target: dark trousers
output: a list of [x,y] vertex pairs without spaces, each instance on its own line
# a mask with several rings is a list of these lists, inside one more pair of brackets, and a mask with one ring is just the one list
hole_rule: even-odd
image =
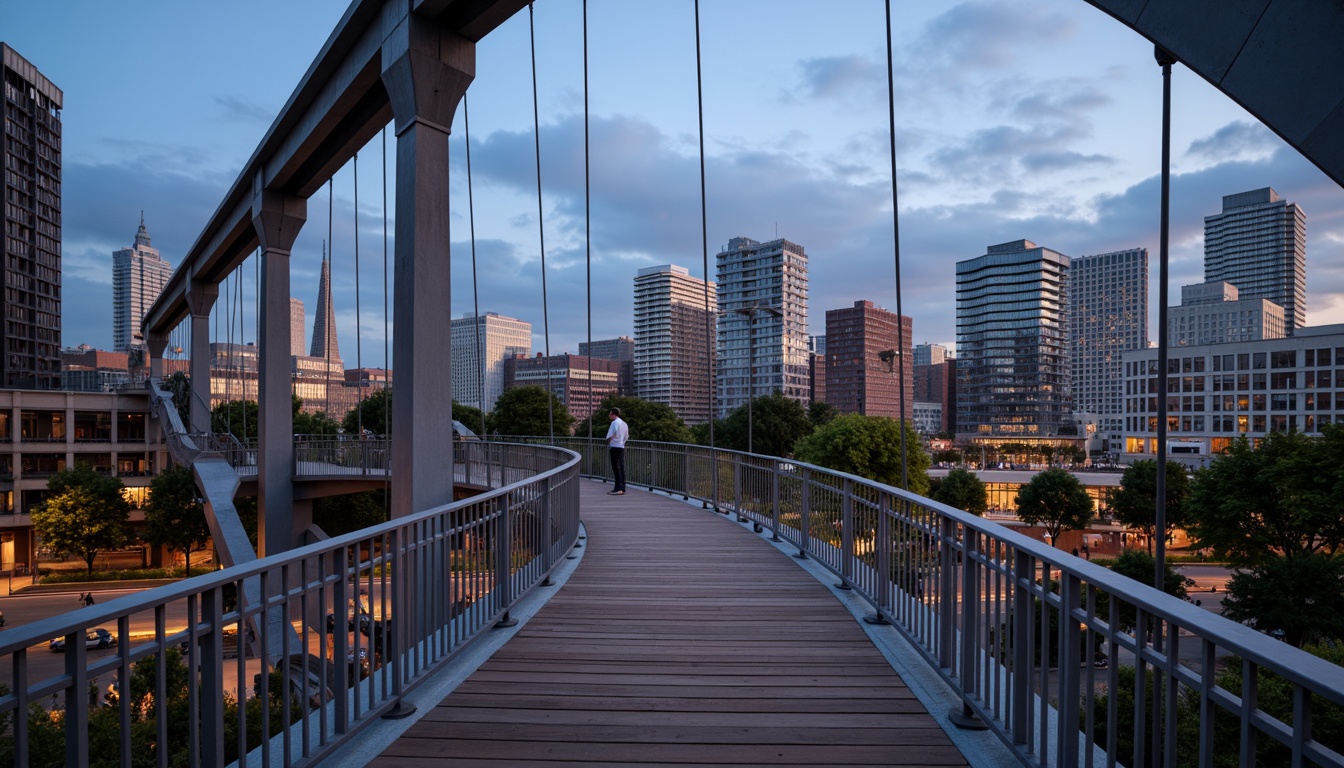
[[609,449],[610,461],[614,478],[614,491],[625,491],[626,487],[625,456],[625,448],[613,447]]

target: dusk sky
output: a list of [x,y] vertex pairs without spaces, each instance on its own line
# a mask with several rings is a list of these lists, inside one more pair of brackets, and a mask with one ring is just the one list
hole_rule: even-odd
[[[1149,42],[1080,0],[895,3],[896,138],[904,312],[914,319],[914,342],[955,342],[955,262],[980,255],[992,244],[1025,238],[1073,257],[1147,246],[1154,270],[1150,336],[1155,338],[1161,76]],[[206,4],[145,0],[133,3],[54,0],[0,3],[0,37],[63,89],[63,345],[111,346],[111,253],[132,243],[142,210],[154,245],[176,267],[345,10],[342,2],[250,0]],[[789,238],[810,255],[810,333],[824,334],[824,311],[865,299],[896,309],[883,2],[842,0],[824,5],[791,0],[705,0],[701,3],[709,259],[733,237]],[[632,280],[641,267],[672,263],[703,276],[693,2],[689,0],[589,1],[593,339],[632,334]],[[1208,83],[1178,65],[1174,74],[1172,254],[1171,296],[1179,302],[1179,286],[1202,281],[1203,217],[1220,211],[1222,195],[1270,186],[1307,212],[1307,324],[1344,323],[1344,191]],[[479,308],[531,321],[536,351],[544,348],[528,17],[526,9],[480,43],[470,105]],[[572,351],[589,335],[585,281],[582,2],[541,0],[535,7],[543,198],[551,352]],[[309,217],[294,251],[292,287],[313,320],[322,242],[330,232],[341,350],[346,363],[366,366],[383,365],[383,140],[377,137],[359,156],[359,316],[356,312],[354,172],[349,165],[309,201]],[[458,109],[453,142],[453,314],[459,316],[473,307],[463,110]],[[245,265],[241,340],[256,339],[253,258]]]

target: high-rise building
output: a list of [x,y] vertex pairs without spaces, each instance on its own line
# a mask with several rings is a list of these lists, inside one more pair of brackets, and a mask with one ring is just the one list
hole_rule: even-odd
[[313,357],[340,360],[340,355],[332,296],[330,268],[330,262],[324,253],[321,269],[311,346],[309,356]]
[[5,262],[0,272],[5,322],[0,327],[0,387],[57,390],[61,383],[61,169],[62,159],[61,124],[63,93],[15,50],[0,42],[0,63],[5,87],[4,114],[4,187],[5,205],[3,211]]
[[504,361],[519,355],[530,356],[532,348],[532,328],[529,322],[495,313],[487,313],[478,316],[469,314],[452,320],[450,338],[453,400],[489,412],[504,389]]
[[[915,400],[913,388],[913,364],[901,365],[901,358],[912,360],[912,320],[907,316],[901,316],[861,299],[851,307],[826,311],[825,391],[827,402],[843,414],[853,413],[911,420]],[[905,386],[903,404],[901,386]]]
[[592,357],[596,359],[613,360],[621,363],[618,381],[618,394],[622,396],[634,395],[633,368],[635,341],[626,335],[611,339],[596,340],[591,343],[579,342],[579,355]]
[[303,355],[307,348],[305,344],[306,335],[305,306],[300,299],[290,298],[290,321],[291,355]]
[[144,347],[141,325],[145,314],[159,296],[172,273],[171,265],[160,257],[159,251],[151,246],[151,239],[147,232],[142,214],[140,224],[131,247],[113,252],[113,351],[126,352],[134,347]]
[[810,335],[809,340],[809,394],[811,403],[826,403],[826,363],[825,359],[826,339],[824,335]]
[[[948,433],[956,433],[956,359],[947,356],[943,361],[935,364],[914,364],[914,398],[918,409],[920,403],[939,405],[938,414],[940,421],[935,432]],[[914,356],[919,359],[918,347]]]
[[565,353],[546,357],[539,353],[533,357],[519,355],[504,361],[504,385],[506,389],[521,386],[539,386],[553,393],[577,422],[588,419],[606,398],[618,393],[619,379],[623,361]]
[[1056,437],[1071,411],[1069,350],[1067,325],[1069,257],[1024,239],[988,247],[986,255],[957,263],[957,434],[974,440],[1027,442]]
[[1238,289],[1229,282],[1216,282],[1182,286],[1181,306],[1170,307],[1168,311],[1168,345],[1172,347],[1262,340],[1287,337],[1284,309],[1280,305],[1263,298],[1241,298]]
[[1273,189],[1268,187],[1223,197],[1222,213],[1205,217],[1205,282],[1226,281],[1236,286],[1242,299],[1265,298],[1283,307],[1287,337],[1306,324],[1306,215],[1298,205],[1281,199]]
[[663,265],[638,270],[634,282],[634,394],[643,399],[668,405],[688,424],[700,424],[710,421],[716,352],[712,342],[717,308],[717,288],[715,284],[691,276],[686,268],[674,265]]
[[1122,353],[1146,348],[1148,344],[1148,286],[1149,262],[1147,248],[1133,249],[1073,258],[1069,272],[1069,333],[1072,365],[1071,388],[1074,412],[1094,415],[1103,451],[1119,451],[1123,430],[1123,374]]
[[915,346],[913,355],[914,361],[914,365],[919,366],[935,365],[944,362],[948,357],[948,348],[942,345],[933,343],[924,343]]
[[752,398],[779,392],[806,407],[810,404],[808,335],[808,258],[802,246],[782,239],[762,243],[746,237],[736,237],[716,256],[719,305],[717,357],[718,417],[723,417]]

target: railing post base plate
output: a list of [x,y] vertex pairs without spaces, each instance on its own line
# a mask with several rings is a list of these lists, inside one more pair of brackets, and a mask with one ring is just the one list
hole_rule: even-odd
[[863,618],[863,622],[873,625],[890,625],[891,623],[886,617],[879,612],[873,612],[875,613],[865,615]]
[[847,581],[843,580],[835,583],[834,587],[839,590],[848,591],[852,590],[852,588]]
[[405,704],[403,700],[399,699],[392,708],[382,715],[382,719],[394,720],[408,717],[416,712],[415,706]]
[[951,709],[948,714],[949,720],[956,727],[963,730],[988,730],[988,725],[979,717],[972,712],[969,707],[963,706],[964,707]]

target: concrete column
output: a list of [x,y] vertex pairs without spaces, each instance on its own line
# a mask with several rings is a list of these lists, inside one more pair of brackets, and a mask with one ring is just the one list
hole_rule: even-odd
[[392,459],[396,477],[391,506],[393,517],[403,517],[453,500],[450,350],[450,307],[448,137],[455,109],[475,75],[475,44],[412,12],[391,30],[383,46],[382,78],[392,104],[397,138],[396,187],[394,358],[395,380],[392,421]]
[[154,379],[163,379],[163,357],[169,342],[169,337],[165,334],[149,333],[147,339],[147,353],[149,357],[147,363],[150,368],[150,377]]
[[210,432],[211,374],[210,337],[209,330],[210,313],[219,295],[219,284],[193,279],[186,296],[190,315],[191,354],[190,363],[191,402],[189,406],[190,424],[185,426],[193,433]]
[[306,200],[264,189],[259,177],[254,184],[253,221],[262,249],[260,309],[258,344],[259,381],[258,386],[258,469],[259,507],[258,554],[262,557],[295,548],[302,543],[302,533],[311,521],[295,514],[293,500],[293,473],[294,453],[291,387],[290,310],[290,254],[293,243],[306,219]]

